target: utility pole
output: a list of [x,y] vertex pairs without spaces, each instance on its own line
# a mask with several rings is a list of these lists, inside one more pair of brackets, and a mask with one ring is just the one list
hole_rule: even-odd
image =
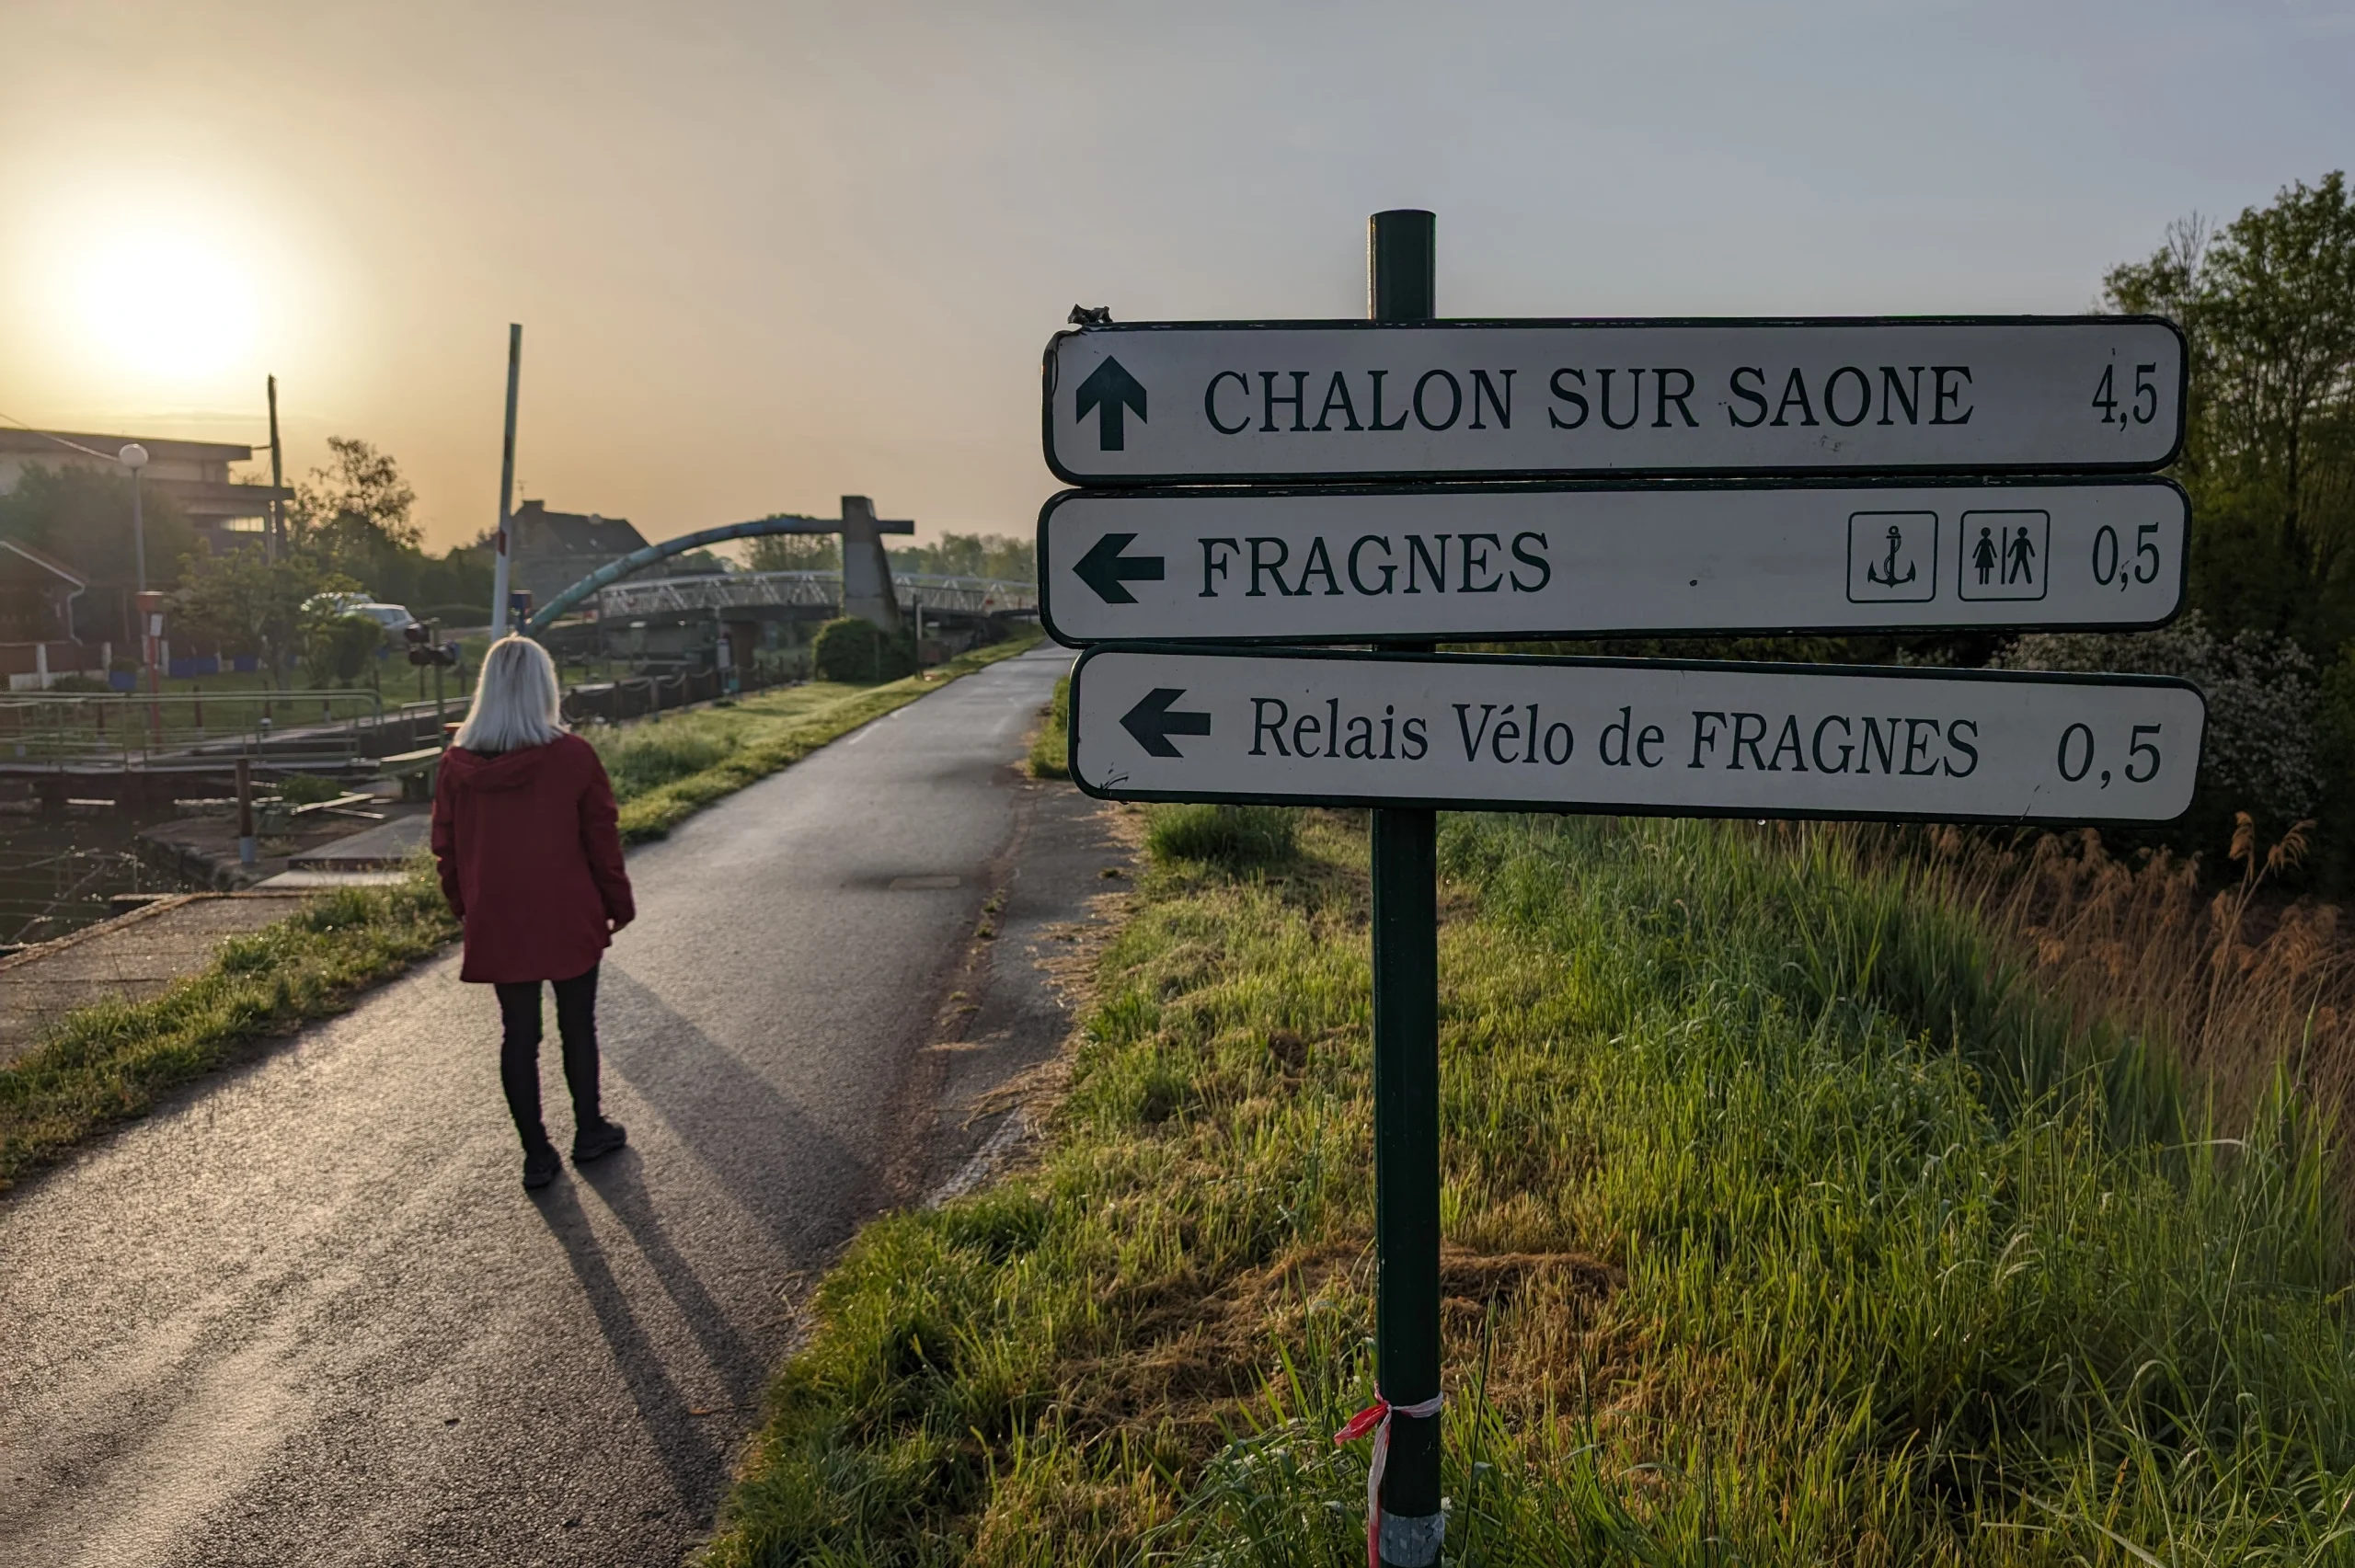
[[514,467],[521,344],[521,324],[511,324],[506,392],[501,483],[494,559],[494,602],[492,607],[491,634],[494,640],[507,635],[509,615],[511,504]]
[[[1426,808],[1379,807],[1372,812],[1374,1159],[1377,1280],[1375,1358],[1379,1391],[1388,1405],[1387,1460],[1379,1482],[1377,1551],[1384,1568],[1424,1568],[1438,1562],[1444,1524],[1441,1490],[1440,1203],[1441,1199],[1435,812]],[[1378,212],[1369,221],[1369,315],[1376,323],[1424,322],[1435,317],[1435,217],[1430,212],[1407,210]],[[1429,652],[1429,644],[1400,647]]]
[[[274,492],[283,489],[282,453],[280,432],[275,377],[272,373],[267,379],[271,481]],[[273,493],[269,514],[270,525],[265,536],[266,561],[276,562],[282,548],[285,522],[282,499]]]

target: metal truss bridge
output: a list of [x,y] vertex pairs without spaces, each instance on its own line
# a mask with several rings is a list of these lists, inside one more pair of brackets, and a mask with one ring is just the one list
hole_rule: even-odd
[[[764,608],[829,607],[843,600],[843,574],[837,571],[721,574],[654,578],[609,585],[597,591],[595,601],[601,624],[649,615]],[[921,605],[928,614],[979,616],[1036,613],[1039,595],[1033,583],[969,577],[894,573],[894,588],[904,606]]]

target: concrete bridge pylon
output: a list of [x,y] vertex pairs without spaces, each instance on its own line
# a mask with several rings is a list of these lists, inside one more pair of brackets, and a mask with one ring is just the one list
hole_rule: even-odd
[[883,524],[876,517],[871,499],[863,496],[844,496],[841,500],[841,544],[844,615],[863,618],[888,633],[898,633],[902,622],[888,555],[880,538]]

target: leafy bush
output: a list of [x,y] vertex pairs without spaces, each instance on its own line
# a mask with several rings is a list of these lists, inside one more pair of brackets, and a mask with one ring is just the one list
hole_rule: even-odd
[[364,615],[348,614],[323,619],[308,631],[304,655],[305,678],[313,686],[324,688],[331,682],[348,685],[364,670],[368,660],[385,643],[385,628],[377,622]]
[[2246,628],[2221,640],[2194,610],[2168,627],[2142,633],[2034,634],[2016,639],[1990,661],[1993,668],[2081,672],[2107,671],[2173,675],[2195,681],[2206,699],[2208,719],[2197,799],[2185,825],[2190,848],[2217,851],[2229,841],[2234,812],[2247,810],[2269,838],[2315,815],[2326,784],[2319,729],[2321,688],[2312,658],[2289,638]]
[[308,805],[335,799],[347,792],[339,781],[313,775],[294,774],[281,781],[277,790],[279,800],[290,806]]
[[1156,808],[1147,832],[1146,845],[1156,857],[1206,861],[1235,870],[1272,867],[1289,862],[1296,853],[1298,814],[1294,809],[1265,806],[1194,804]]
[[862,618],[844,617],[824,624],[812,644],[812,661],[819,679],[847,683],[868,683],[900,679],[913,673],[917,667],[913,639],[905,635],[888,635]]

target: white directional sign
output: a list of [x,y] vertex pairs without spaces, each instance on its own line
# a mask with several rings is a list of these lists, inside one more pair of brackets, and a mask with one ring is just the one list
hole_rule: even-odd
[[2185,361],[2181,336],[2171,324],[2151,317],[1465,322],[1405,326],[1347,322],[1113,326],[1058,334],[1045,351],[1045,461],[1061,478],[1078,485],[1581,475],[2145,471],[2164,466],[2180,446]]
[[1088,649],[1076,663],[1071,696],[1071,774],[1088,794],[1116,799],[1231,800],[1770,817],[1891,818],[2083,823],[2165,821],[2181,815],[2191,800],[2204,727],[2204,703],[2194,686],[2168,679],[1791,666],[1297,652],[1228,653],[1115,645]]
[[1637,488],[1499,486],[1375,490],[1197,489],[1064,492],[1046,504],[1040,524],[1043,620],[1068,645],[1134,640],[1254,642],[1482,640],[1636,633],[1843,631],[2038,626],[2154,626],[2173,617],[2182,601],[2189,506],[2182,490],[2164,479],[1961,486],[1671,485]]

